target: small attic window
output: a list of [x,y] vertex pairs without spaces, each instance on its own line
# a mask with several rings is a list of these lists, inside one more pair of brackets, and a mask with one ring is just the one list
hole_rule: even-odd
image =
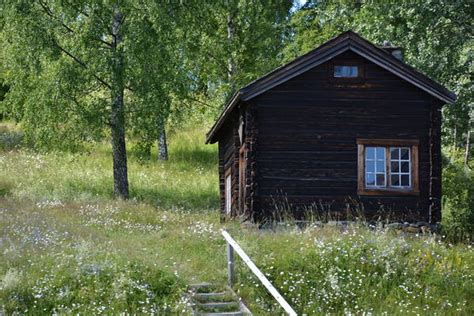
[[337,78],[357,78],[359,74],[358,73],[358,66],[349,66],[335,65],[334,68],[334,77]]
[[359,67],[355,66],[334,66],[334,77],[337,78],[357,78],[359,75]]

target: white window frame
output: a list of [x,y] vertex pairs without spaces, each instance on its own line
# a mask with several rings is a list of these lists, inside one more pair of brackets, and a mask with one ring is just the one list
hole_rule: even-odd
[[[359,69],[358,65],[334,65],[333,76],[336,78],[358,78],[359,76]],[[340,68],[339,72],[335,69]]]

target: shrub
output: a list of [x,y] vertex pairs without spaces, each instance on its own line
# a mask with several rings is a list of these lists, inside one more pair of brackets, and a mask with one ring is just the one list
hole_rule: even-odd
[[462,153],[454,151],[446,158],[443,171],[443,219],[442,221],[443,233],[450,241],[474,240],[474,170],[464,165]]

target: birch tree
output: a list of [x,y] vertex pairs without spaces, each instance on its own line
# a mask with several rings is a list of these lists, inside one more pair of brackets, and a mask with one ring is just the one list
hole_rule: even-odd
[[169,59],[173,48],[173,24],[181,5],[166,2],[57,0],[18,1],[14,0],[4,0],[0,5],[3,27],[1,39],[5,55],[5,62],[9,75],[5,78],[10,87],[5,103],[5,111],[10,117],[22,122],[27,136],[39,148],[67,147],[74,148],[85,142],[109,138],[112,150],[114,189],[115,196],[126,199],[129,195],[126,142],[127,129],[143,135],[151,116],[156,130],[156,121],[165,111],[170,82],[169,77],[176,78],[177,70],[169,71],[175,61]]

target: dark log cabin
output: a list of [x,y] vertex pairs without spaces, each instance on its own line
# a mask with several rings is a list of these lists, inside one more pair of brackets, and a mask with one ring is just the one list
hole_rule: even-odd
[[296,219],[311,215],[326,216],[336,220],[360,215],[369,221],[374,219],[437,222],[441,219],[441,155],[440,134],[442,105],[456,101],[454,94],[401,61],[400,49],[377,47],[349,30],[289,63],[273,71],[236,92],[208,134],[207,143],[218,142],[221,207],[222,217],[244,216],[255,221],[276,217],[281,211],[290,212]]

